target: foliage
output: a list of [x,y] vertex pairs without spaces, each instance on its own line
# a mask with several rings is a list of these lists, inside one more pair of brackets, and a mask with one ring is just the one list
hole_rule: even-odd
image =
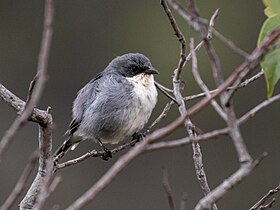
[[[276,84],[280,78],[280,49],[275,49],[266,55],[261,63],[262,68],[263,68],[266,80],[267,86],[267,91],[268,97],[271,97],[273,93],[274,88]],[[259,37],[258,40],[258,46],[262,42],[265,37],[275,28],[280,26],[280,0],[263,0],[263,2],[266,7],[264,11],[268,18],[265,21],[260,31]],[[277,45],[279,45],[280,44],[280,40],[278,40]]]

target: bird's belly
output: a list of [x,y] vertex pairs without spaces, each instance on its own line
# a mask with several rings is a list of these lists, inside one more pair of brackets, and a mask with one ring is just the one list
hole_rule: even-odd
[[[111,131],[104,132],[100,140],[104,143],[116,144],[123,140],[127,137],[132,135],[136,132],[140,131],[145,125],[148,121],[152,112],[152,111],[156,104],[157,100],[157,92],[155,88],[147,91],[145,88],[140,88],[135,90],[135,103],[131,104],[130,110],[126,115],[122,115],[126,118],[126,123],[118,129],[110,132]],[[121,121],[125,119],[119,119]]]

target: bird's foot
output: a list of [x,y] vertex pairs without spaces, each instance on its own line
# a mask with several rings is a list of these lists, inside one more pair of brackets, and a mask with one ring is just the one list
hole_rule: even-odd
[[112,154],[110,150],[109,151],[101,141],[102,140],[98,139],[97,138],[98,142],[102,148],[104,153],[103,152],[102,159],[106,161],[108,161],[111,157],[112,159]]
[[136,132],[132,135],[134,141],[135,138],[137,141],[144,141],[142,140],[146,137],[146,133]]
[[112,159],[112,154],[110,150],[108,150],[104,145],[103,148],[104,154],[102,155],[102,159],[106,161],[108,161],[111,157]]
[[143,141],[146,136],[146,133],[135,132],[132,136],[132,141],[134,141],[136,142],[131,145],[132,146],[133,146],[137,143]]

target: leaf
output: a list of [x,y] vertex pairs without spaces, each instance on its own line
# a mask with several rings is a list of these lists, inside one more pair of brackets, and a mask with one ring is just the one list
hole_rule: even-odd
[[262,62],[261,61],[261,65],[264,71],[265,75],[266,82],[267,86],[267,91],[268,97],[271,97],[273,93],[274,87],[280,78],[280,49],[278,49],[266,55]]
[[[280,78],[280,49],[276,49],[266,55],[261,62],[261,67],[263,68],[266,80],[267,86],[267,93],[268,97],[271,97],[273,93],[274,88]],[[280,15],[276,15],[267,19],[264,23],[261,29],[258,40],[258,46],[262,42],[265,37],[270,34],[273,29],[280,26]],[[280,40],[279,40],[275,43],[279,45],[280,45]]]
[[266,7],[264,11],[264,12],[269,18],[277,15],[280,15],[280,0],[263,0],[263,3]]

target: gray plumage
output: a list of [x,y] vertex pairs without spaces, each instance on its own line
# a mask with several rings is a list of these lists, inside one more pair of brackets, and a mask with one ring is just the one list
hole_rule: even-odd
[[116,144],[128,137],[141,130],[146,124],[157,101],[157,91],[154,82],[153,74],[159,73],[152,66],[148,58],[141,54],[137,53],[130,53],[118,57],[112,60],[107,67],[81,89],[78,94],[73,104],[72,116],[73,120],[69,126],[67,133],[68,137],[61,147],[56,151],[55,156],[65,153],[69,148],[75,146],[81,141],[87,139],[93,139],[103,143]]

